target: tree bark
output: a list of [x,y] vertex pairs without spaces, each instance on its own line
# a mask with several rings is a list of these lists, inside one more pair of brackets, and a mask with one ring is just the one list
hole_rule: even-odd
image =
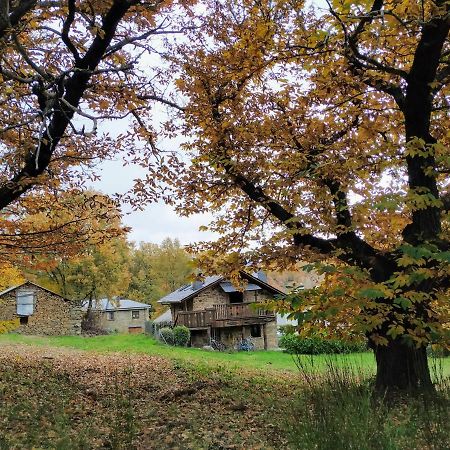
[[416,348],[412,345],[399,340],[389,341],[388,346],[376,346],[374,350],[377,364],[377,371],[375,385],[376,390],[381,393],[399,391],[404,391],[433,390],[434,387],[431,379],[425,347]]

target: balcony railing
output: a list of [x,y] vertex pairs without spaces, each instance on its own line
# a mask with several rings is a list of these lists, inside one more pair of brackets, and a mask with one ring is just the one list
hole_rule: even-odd
[[219,321],[246,319],[253,319],[274,317],[274,313],[266,309],[256,307],[257,304],[253,302],[245,302],[247,303],[225,304],[220,304],[204,310],[194,311],[183,311],[179,312],[176,321],[176,325],[183,325],[189,328],[204,328],[217,325]]

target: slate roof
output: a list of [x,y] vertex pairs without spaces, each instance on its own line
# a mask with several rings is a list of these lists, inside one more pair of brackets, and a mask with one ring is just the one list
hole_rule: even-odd
[[31,285],[57,296],[66,301],[70,301],[69,299],[51,290],[39,285],[36,283],[26,280],[28,281],[26,281],[22,283],[8,288],[3,291],[0,292],[0,297],[4,295],[9,292],[28,284]]
[[[200,288],[196,289],[193,288],[193,284],[187,284],[158,300],[158,303],[167,304],[180,303],[196,296],[203,291],[212,287],[215,285],[220,284],[221,288],[226,292],[234,292],[238,290],[227,280],[226,280],[224,276],[219,276],[210,276],[205,278]],[[249,282],[246,286],[245,290],[255,290],[264,289],[274,294],[283,295],[285,294],[283,292],[267,283],[245,272],[241,272],[241,276],[249,281]]]
[[172,321],[172,317],[171,310],[169,309],[163,313],[155,319],[154,320],[153,322],[156,323],[161,323],[170,322]]
[[[93,303],[93,309],[100,311],[111,311],[124,310],[151,309],[151,305],[143,303],[128,299],[118,298],[112,299],[102,298],[104,299],[94,300]],[[83,309],[86,310],[88,305],[88,301],[86,299],[83,303]]]
[[201,292],[210,287],[216,284],[225,278],[222,276],[209,276],[204,279],[202,286],[198,289],[193,290],[193,284],[187,284],[182,286],[159,300],[158,299],[158,303],[168,304],[173,303],[179,303],[192,297],[197,295]]

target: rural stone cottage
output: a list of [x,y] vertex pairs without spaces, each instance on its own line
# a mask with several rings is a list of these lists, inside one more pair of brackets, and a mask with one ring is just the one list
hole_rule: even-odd
[[73,335],[81,333],[81,322],[83,313],[79,307],[71,301],[50,290],[28,281],[20,285],[11,287],[1,292],[0,293],[0,321],[8,321],[17,320],[19,326],[15,331],[24,334],[49,335]]
[[[111,332],[127,333],[134,334],[144,333],[146,323],[149,319],[149,315],[152,309],[151,305],[124,298],[118,297],[111,300],[105,298],[93,301],[92,308],[97,317],[96,322],[101,329]],[[85,302],[84,308],[87,312],[87,305]]]
[[194,347],[209,344],[211,338],[222,341],[226,346],[231,347],[243,338],[251,337],[257,349],[270,349],[277,348],[277,326],[275,314],[262,306],[258,308],[258,303],[272,299],[277,295],[283,295],[283,292],[267,283],[267,278],[263,272],[253,275],[242,272],[241,276],[247,281],[241,292],[222,276],[211,276],[199,281],[184,286],[162,298],[157,302],[171,306],[172,324],[187,326],[191,332],[191,343]]

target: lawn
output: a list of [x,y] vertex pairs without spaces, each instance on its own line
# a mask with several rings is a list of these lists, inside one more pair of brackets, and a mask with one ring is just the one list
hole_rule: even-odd
[[[326,370],[330,365],[347,368],[370,374],[375,372],[375,362],[373,354],[369,352],[340,355],[301,356],[298,361],[288,354],[278,351],[226,352],[206,351],[202,349],[171,347],[145,335],[112,335],[92,337],[70,336],[46,337],[25,336],[14,334],[0,335],[0,343],[19,343],[29,345],[64,347],[102,353],[109,352],[121,352],[129,354],[142,354],[165,357],[181,362],[195,363],[196,367],[213,368],[219,366],[239,370],[243,369],[281,373],[298,373],[297,361],[301,363],[303,369],[309,370],[314,369],[321,371]],[[440,376],[450,376],[450,358],[430,358],[430,364],[433,374]]]
[[[114,335],[91,337],[70,336],[44,337],[26,336],[10,334],[8,335],[0,335],[0,343],[17,343],[31,345],[64,347],[103,353],[108,352],[121,352],[131,354],[143,354],[166,357],[177,361],[194,363],[198,366],[212,367],[223,366],[233,369],[251,369],[290,373],[297,373],[298,369],[295,360],[291,355],[278,351],[228,352],[207,351],[202,349],[173,347],[165,345],[150,337],[143,335]],[[306,366],[324,369],[331,362],[335,362],[339,365],[349,365],[364,368],[370,371],[374,370],[375,364],[372,352],[350,354],[337,357],[327,356],[302,356],[301,360]]]

